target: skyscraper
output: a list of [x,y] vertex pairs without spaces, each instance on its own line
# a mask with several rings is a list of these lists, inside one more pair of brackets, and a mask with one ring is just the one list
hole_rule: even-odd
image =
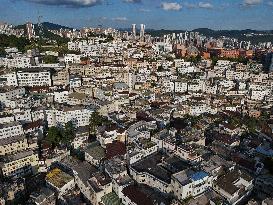
[[27,34],[28,39],[34,38],[35,36],[34,26],[31,22],[27,22],[26,24],[26,28]]
[[132,24],[132,33],[133,37],[136,37],[136,24]]
[[145,34],[145,25],[144,24],[140,24],[140,38],[143,38]]

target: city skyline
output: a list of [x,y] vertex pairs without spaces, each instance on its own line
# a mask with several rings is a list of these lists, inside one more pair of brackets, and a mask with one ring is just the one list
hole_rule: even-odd
[[43,21],[51,22],[76,28],[87,27],[95,27],[99,25],[103,25],[103,27],[128,28],[134,23],[138,25],[145,24],[147,29],[185,29],[189,30],[204,27],[217,30],[246,29],[268,30],[272,29],[273,5],[273,0],[242,0],[227,2],[223,0],[214,0],[202,1],[198,0],[186,1],[171,0],[173,1],[161,0],[156,1],[148,0],[120,0],[114,1],[108,0],[63,0],[59,1],[53,0],[4,0],[0,6],[1,12],[0,17],[0,21],[5,21],[16,25],[30,21],[36,24],[38,16],[43,16]]

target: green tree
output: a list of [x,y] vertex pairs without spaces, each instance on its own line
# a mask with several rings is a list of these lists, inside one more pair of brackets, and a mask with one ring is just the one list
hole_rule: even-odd
[[62,142],[67,143],[71,142],[75,137],[75,135],[76,131],[74,126],[72,122],[70,121],[66,123],[64,129],[64,131],[62,137]]
[[52,64],[60,62],[58,61],[58,57],[51,55],[47,55],[43,57],[43,62],[46,64]]
[[62,135],[60,129],[54,126],[52,128],[51,126],[48,130],[48,133],[46,139],[53,147],[59,144],[62,138]]
[[101,117],[97,111],[93,112],[90,118],[90,131],[91,133],[95,133],[97,128],[101,123]]
[[7,53],[6,52],[4,48],[0,47],[0,57],[5,57]]
[[96,110],[95,112],[93,112],[90,118],[90,123],[89,125],[90,133],[95,133],[98,126],[105,125],[107,126],[111,124],[111,120],[110,122],[106,117],[101,116]]

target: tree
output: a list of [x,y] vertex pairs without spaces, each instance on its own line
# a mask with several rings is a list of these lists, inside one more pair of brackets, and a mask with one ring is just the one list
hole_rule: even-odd
[[47,55],[43,57],[43,62],[46,64],[51,64],[58,63],[58,57],[51,55]]
[[0,47],[0,57],[5,57],[7,53],[6,52],[4,48]]
[[75,137],[75,135],[76,131],[74,126],[72,122],[70,121],[66,123],[64,129],[64,131],[62,137],[62,142],[67,143],[71,142]]
[[93,112],[90,118],[90,122],[89,127],[90,129],[90,133],[95,133],[98,126],[104,125],[108,125],[111,124],[111,120],[110,122],[106,117],[101,116],[96,110],[95,112]]
[[93,112],[90,118],[90,131],[91,133],[95,133],[95,132],[97,128],[97,126],[99,126],[102,122],[102,116],[100,116],[98,112],[94,111],[96,112]]
[[48,133],[46,139],[53,147],[59,144],[62,138],[62,135],[60,131],[57,127],[53,126],[54,127],[50,127],[48,131]]
[[23,37],[17,37],[13,35],[9,35],[9,36],[4,34],[0,34],[0,47],[4,47],[2,48],[9,47],[17,47],[19,51],[24,52],[26,46],[31,44],[29,40]]

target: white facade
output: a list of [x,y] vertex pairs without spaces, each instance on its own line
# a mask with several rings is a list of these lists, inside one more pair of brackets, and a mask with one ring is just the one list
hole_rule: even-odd
[[7,138],[13,136],[21,135],[24,134],[23,130],[22,125],[17,122],[12,122],[10,123],[1,124],[0,127],[0,139]]
[[52,84],[51,79],[51,75],[50,71],[43,70],[39,71],[32,71],[32,72],[25,70],[27,71],[18,71],[17,74],[18,78],[18,82],[19,86],[28,86],[32,87],[39,86],[51,86]]
[[0,82],[0,86],[18,86],[18,84],[16,72],[11,72],[13,73],[9,73],[1,75],[0,78],[3,80]]

